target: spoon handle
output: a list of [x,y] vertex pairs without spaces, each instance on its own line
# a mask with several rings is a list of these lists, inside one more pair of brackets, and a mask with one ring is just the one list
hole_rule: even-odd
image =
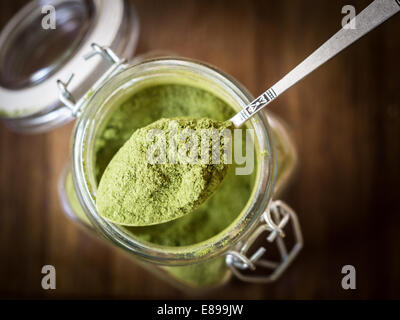
[[354,18],[356,29],[343,28],[334,35],[296,67],[270,88],[244,108],[244,109],[230,119],[235,127],[239,127],[251,117],[277,97],[299,81],[340,52],[357,40],[382,23],[396,13],[400,11],[400,0],[375,0]]

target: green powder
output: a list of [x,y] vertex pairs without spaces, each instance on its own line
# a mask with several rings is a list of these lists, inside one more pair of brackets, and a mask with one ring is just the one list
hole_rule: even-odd
[[70,212],[72,211],[75,216],[79,219],[86,225],[90,225],[90,223],[87,217],[80,204],[79,200],[75,191],[72,176],[70,172],[66,177],[65,180],[65,186],[68,203],[70,207],[70,208],[65,209],[69,212]]
[[[174,84],[167,85],[156,85],[140,90],[118,105],[105,122],[100,134],[95,141],[96,161],[96,174],[98,182],[112,158],[137,129],[144,127],[162,118],[179,118],[183,117],[202,118],[209,118],[218,121],[224,121],[231,118],[235,114],[235,110],[222,100],[207,91],[186,85]],[[192,213],[179,219],[158,225],[143,227],[121,227],[133,236],[159,245],[172,246],[186,246],[205,241],[227,228],[240,213],[246,205],[250,197],[254,183],[256,172],[251,175],[235,175],[235,169],[238,165],[234,163],[228,167],[225,178],[216,192]],[[227,278],[228,270],[224,263],[224,256],[207,262],[188,266],[163,268],[180,281],[193,286],[199,287],[215,285]]]
[[226,266],[225,259],[224,257],[218,257],[203,263],[195,264],[186,266],[164,267],[170,274],[177,278],[181,282],[187,285],[194,287],[213,287],[222,283],[229,278],[229,272]]
[[[196,119],[190,118],[174,118],[170,119],[161,119],[143,128],[136,130],[125,144],[120,148],[107,167],[99,184],[96,200],[98,210],[103,217],[112,222],[123,225],[132,226],[145,226],[163,223],[180,218],[190,213],[210,197],[216,190],[227,173],[228,165],[225,160],[224,153],[225,140],[223,134],[225,130],[231,131],[232,125],[229,121],[223,122],[205,118]],[[216,134],[220,141],[217,145],[212,144],[212,133]],[[149,139],[151,133],[158,133],[153,138]]]

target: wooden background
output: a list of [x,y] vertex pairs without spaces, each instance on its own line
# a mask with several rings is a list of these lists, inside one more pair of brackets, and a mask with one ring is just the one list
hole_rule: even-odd
[[[294,264],[277,283],[270,285],[244,284],[235,280],[225,287],[208,294],[208,298],[302,299],[327,298],[400,298],[400,79],[400,14],[361,40],[278,99],[270,108],[290,123],[299,151],[300,164],[296,178],[284,198],[298,212],[305,237],[305,248]],[[14,134],[0,124],[0,297],[8,298],[190,298],[142,270],[123,254],[82,230],[64,216],[59,204],[56,187],[59,176],[67,157],[72,124],[47,134],[28,136]],[[270,1],[187,1],[135,0],[141,20],[141,32],[137,54],[156,49],[163,49],[211,63],[235,77],[256,95],[275,82],[340,28],[342,16],[341,9],[344,4],[354,4],[359,13],[370,1],[339,0],[335,1],[288,0]],[[46,264],[53,264],[57,271],[57,289],[52,292],[41,290],[41,267]],[[355,265],[357,272],[357,289],[345,291],[341,287],[341,267],[347,264]],[[26,1],[0,1],[0,27]]]

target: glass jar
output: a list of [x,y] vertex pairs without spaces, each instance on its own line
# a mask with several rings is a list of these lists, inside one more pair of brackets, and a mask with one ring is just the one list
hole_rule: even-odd
[[[139,24],[137,15],[131,1],[125,0],[32,0],[13,17],[0,34],[0,119],[15,131],[29,133],[49,131],[70,121],[77,119],[71,146],[71,157],[59,182],[59,194],[64,211],[81,225],[100,235],[107,241],[122,249],[143,266],[182,288],[208,288],[218,286],[226,282],[232,274],[245,281],[266,283],[277,279],[292,261],[302,247],[302,237],[295,213],[283,202],[274,200],[286,186],[293,172],[297,162],[295,149],[283,122],[271,113],[261,112],[246,124],[255,131],[256,167],[251,183],[238,186],[232,194],[244,198],[243,205],[234,216],[229,215],[223,227],[203,239],[182,245],[164,245],[146,240],[136,233],[109,223],[98,215],[95,204],[96,189],[99,178],[96,166],[96,140],[117,106],[120,98],[134,93],[152,83],[171,83],[188,85],[213,94],[237,112],[254,100],[245,88],[229,76],[209,65],[181,58],[156,58],[143,61],[136,59],[129,64],[118,57],[133,57],[139,34]],[[45,29],[42,24],[44,5],[54,7],[57,12],[56,29]],[[273,262],[264,258],[266,246],[276,246],[278,254]],[[222,202],[220,206],[214,206],[212,213],[220,214],[228,211],[232,203]],[[284,240],[285,230],[291,227],[293,244],[288,250]],[[211,214],[210,210],[202,211]],[[90,60],[84,61],[83,56]]]
[[[265,112],[257,114],[249,123],[248,127],[254,130],[257,163],[254,182],[246,204],[241,211],[222,231],[206,240],[183,246],[160,245],[146,241],[124,228],[113,224],[104,219],[98,214],[95,203],[95,199],[99,177],[96,165],[96,145],[103,128],[123,99],[154,85],[164,84],[187,85],[207,91],[225,102],[237,112],[250,103],[253,99],[246,89],[236,81],[214,67],[188,59],[167,57],[143,61],[133,65],[127,65],[102,80],[106,83],[98,88],[76,112],[79,117],[75,127],[71,146],[71,158],[60,181],[59,190],[62,206],[67,214],[82,225],[94,231],[118,247],[123,249],[145,267],[166,279],[181,287],[198,288],[209,288],[224,284],[234,274],[245,281],[266,282],[273,281],[281,274],[301,248],[302,240],[296,216],[288,206],[281,202],[271,200],[283,190],[293,172],[297,162],[295,148],[282,121],[275,116]],[[267,245],[277,245],[281,255],[278,262],[273,263],[263,258],[265,250],[263,245],[256,248],[258,238],[263,236],[265,231],[268,235]],[[290,251],[286,250],[283,240],[283,229],[290,221],[294,226],[295,241]],[[261,275],[252,275],[249,270],[271,269]]]

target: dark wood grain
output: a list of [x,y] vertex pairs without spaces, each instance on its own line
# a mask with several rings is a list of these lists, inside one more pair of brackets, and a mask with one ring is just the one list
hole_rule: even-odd
[[[305,239],[305,248],[296,262],[277,283],[267,286],[244,284],[235,280],[225,287],[209,293],[208,298],[304,299],[322,298],[400,298],[400,142],[400,62],[400,15],[393,18],[301,82],[271,105],[271,110],[286,120],[291,127],[299,150],[299,171],[284,198],[299,214]],[[57,181],[67,157],[72,124],[46,134],[30,136],[14,134],[0,124],[0,296],[4,298],[181,298],[190,297],[148,274],[120,252],[78,227],[62,214],[57,195]],[[186,1],[136,0],[136,4],[141,20],[141,31],[138,54],[163,49],[211,63],[235,77],[256,95],[275,82],[340,28],[342,6],[351,2],[342,0],[336,1],[287,0],[273,1]],[[41,266],[51,264],[57,268],[57,289],[51,292],[40,289]],[[341,269],[344,264],[353,264],[357,270],[357,290],[347,292],[340,287]],[[0,26],[4,24],[25,1],[0,1]],[[351,1],[359,12],[370,1]]]

